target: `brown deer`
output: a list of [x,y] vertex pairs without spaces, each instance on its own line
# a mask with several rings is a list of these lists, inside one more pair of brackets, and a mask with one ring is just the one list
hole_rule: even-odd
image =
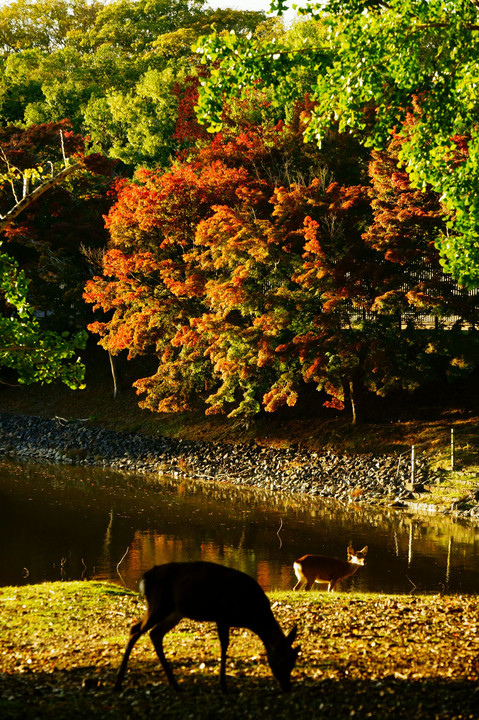
[[145,573],[140,583],[140,591],[146,597],[147,609],[142,620],[132,625],[121,665],[116,680],[115,689],[120,690],[130,654],[136,642],[145,632],[150,631],[150,637],[170,685],[179,690],[178,684],[163,651],[163,637],[183,618],[199,621],[216,622],[221,647],[220,688],[226,693],[226,655],[229,642],[229,631],[231,627],[247,628],[258,635],[266,648],[268,661],[273,674],[284,691],[290,690],[290,676],[300,649],[292,647],[297,631],[296,625],[286,637],[274,617],[267,596],[255,580],[243,572],[214,563],[199,561],[195,562],[172,562],[154,567]]
[[360,552],[355,552],[351,545],[347,549],[348,560],[346,561],[319,555],[305,555],[294,562],[293,567],[298,581],[293,590],[299,590],[306,586],[306,590],[310,590],[315,582],[319,583],[328,584],[328,591],[333,592],[337,584],[342,580],[353,575],[360,567],[365,565],[365,557],[368,551],[367,545]]

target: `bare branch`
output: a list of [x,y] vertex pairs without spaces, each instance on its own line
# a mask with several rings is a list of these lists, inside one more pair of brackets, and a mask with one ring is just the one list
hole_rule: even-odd
[[62,152],[65,167],[68,167],[68,160],[65,153],[64,140],[63,132],[61,128],[60,130],[60,136]]
[[78,162],[66,167],[55,175],[44,182],[14,205],[4,216],[0,215],[0,232],[6,229],[21,212],[48,190],[69,175],[82,167],[82,163]]
[[[0,151],[1,156],[7,167],[7,171],[10,171],[11,167],[10,163],[6,154],[3,148],[1,148]],[[9,180],[10,184],[15,201],[17,203],[19,202],[17,194],[16,195],[15,185],[12,179]]]

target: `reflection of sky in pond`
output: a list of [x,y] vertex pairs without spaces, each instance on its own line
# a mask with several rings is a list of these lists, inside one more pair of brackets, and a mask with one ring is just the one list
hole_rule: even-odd
[[238,488],[227,483],[202,483],[194,481],[150,478],[94,469],[3,462],[0,466],[0,585],[48,580],[84,578],[110,580],[135,588],[143,571],[155,564],[176,560],[206,559],[235,567],[255,576],[264,588],[290,589],[296,584],[291,563],[303,554],[314,553],[346,558],[346,548],[350,540],[357,548],[369,545],[368,564],[340,586],[343,590],[354,589],[379,592],[442,591],[473,593],[479,590],[478,527],[446,517],[414,517],[392,509],[379,511],[360,505],[351,505],[247,488]]

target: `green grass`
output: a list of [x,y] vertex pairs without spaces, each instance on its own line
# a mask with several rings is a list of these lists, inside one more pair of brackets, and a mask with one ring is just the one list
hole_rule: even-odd
[[229,693],[223,696],[218,687],[219,645],[214,624],[183,621],[165,637],[165,650],[182,690],[177,694],[167,684],[147,636],[137,643],[131,657],[122,693],[114,693],[112,688],[131,622],[143,612],[143,603],[138,596],[119,587],[93,582],[74,582],[0,589],[0,716],[6,720],[16,718],[84,719],[93,717],[132,718],[275,718],[391,718],[477,718],[479,637],[479,599],[475,597],[445,596],[391,596],[370,594],[274,592],[270,597],[275,616],[286,631],[296,623],[301,651],[293,676],[293,691],[289,694],[282,694],[270,673],[263,646],[255,634],[239,629],[233,629],[227,664]]

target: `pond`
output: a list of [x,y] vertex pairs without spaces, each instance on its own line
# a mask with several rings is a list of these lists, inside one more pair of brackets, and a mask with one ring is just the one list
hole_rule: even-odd
[[442,516],[421,517],[393,509],[378,510],[362,505],[355,505],[233,486],[227,483],[208,483],[164,477],[159,478],[79,467],[0,462],[0,586],[58,580],[92,579],[114,581],[136,590],[142,573],[152,565],[175,560],[210,560],[241,569],[256,578],[264,589],[291,589],[295,583],[292,563],[306,552],[346,558],[346,547],[351,540],[357,550],[368,544],[367,565],[340,585],[340,589],[389,593],[430,592],[478,593],[479,589],[479,526]]

